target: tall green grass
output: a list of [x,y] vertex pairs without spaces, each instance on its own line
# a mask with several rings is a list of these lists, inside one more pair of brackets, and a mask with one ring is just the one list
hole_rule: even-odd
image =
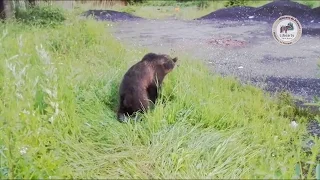
[[[31,26],[15,22],[0,24],[0,88],[0,178],[22,178],[26,179],[61,178],[201,178],[292,178],[295,174],[296,164],[301,161],[311,163],[315,162],[315,156],[308,157],[301,150],[302,136],[305,132],[305,117],[296,117],[299,124],[298,128],[293,128],[288,125],[295,114],[290,112],[292,107],[285,104],[279,104],[260,90],[250,86],[243,86],[233,79],[212,75],[204,65],[187,57],[182,54],[178,54],[180,66],[166,77],[161,98],[154,110],[147,113],[141,122],[119,123],[115,118],[115,110],[117,106],[119,84],[125,71],[145,54],[148,50],[125,47],[110,34],[107,23],[68,18],[64,25],[52,28]],[[320,145],[316,142],[315,150]]]

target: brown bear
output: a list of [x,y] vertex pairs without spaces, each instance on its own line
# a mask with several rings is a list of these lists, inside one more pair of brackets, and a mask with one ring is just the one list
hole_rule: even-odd
[[167,74],[173,70],[178,59],[177,57],[171,58],[169,55],[163,54],[148,53],[139,62],[134,65],[126,72],[120,85],[119,92],[119,105],[117,113],[117,117],[120,122],[124,122],[125,116],[130,116],[138,112],[142,112],[147,110],[150,108],[151,102],[155,104],[163,80]]

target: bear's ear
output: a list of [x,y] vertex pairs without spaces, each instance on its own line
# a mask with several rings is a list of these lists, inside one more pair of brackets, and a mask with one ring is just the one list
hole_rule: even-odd
[[176,63],[178,59],[177,57],[176,57],[172,59],[174,63]]

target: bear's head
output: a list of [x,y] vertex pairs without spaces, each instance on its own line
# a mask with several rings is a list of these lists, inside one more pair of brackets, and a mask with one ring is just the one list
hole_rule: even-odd
[[146,62],[150,63],[151,66],[154,67],[156,72],[161,74],[165,75],[172,71],[174,68],[178,59],[177,57],[173,58],[166,54],[162,54],[148,53],[142,59],[142,61],[146,61]]
[[159,64],[162,69],[165,75],[166,74],[167,74],[173,70],[175,66],[177,61],[178,61],[178,58],[176,57],[172,58],[168,55],[159,55],[160,59],[159,57]]

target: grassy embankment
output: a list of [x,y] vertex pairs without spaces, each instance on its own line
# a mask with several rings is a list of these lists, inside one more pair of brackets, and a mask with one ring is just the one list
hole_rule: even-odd
[[[121,124],[116,121],[114,110],[117,104],[117,90],[122,76],[130,65],[138,61],[147,51],[139,49],[125,47],[109,33],[107,23],[90,20],[81,20],[70,17],[64,24],[53,27],[38,27],[15,22],[0,25],[1,34],[0,49],[0,178],[180,178],[290,178],[294,176],[296,163],[302,161],[315,162],[315,157],[306,157],[301,150],[302,135],[305,131],[305,118],[296,117],[299,124],[296,130],[288,125],[295,115],[294,110],[286,103],[279,103],[267,96],[259,89],[249,86],[243,86],[233,79],[210,74],[205,65],[179,54],[180,67],[175,70],[164,80],[163,103],[158,103],[154,110],[146,114],[143,121],[138,123]],[[316,140],[315,152],[320,145]]]

